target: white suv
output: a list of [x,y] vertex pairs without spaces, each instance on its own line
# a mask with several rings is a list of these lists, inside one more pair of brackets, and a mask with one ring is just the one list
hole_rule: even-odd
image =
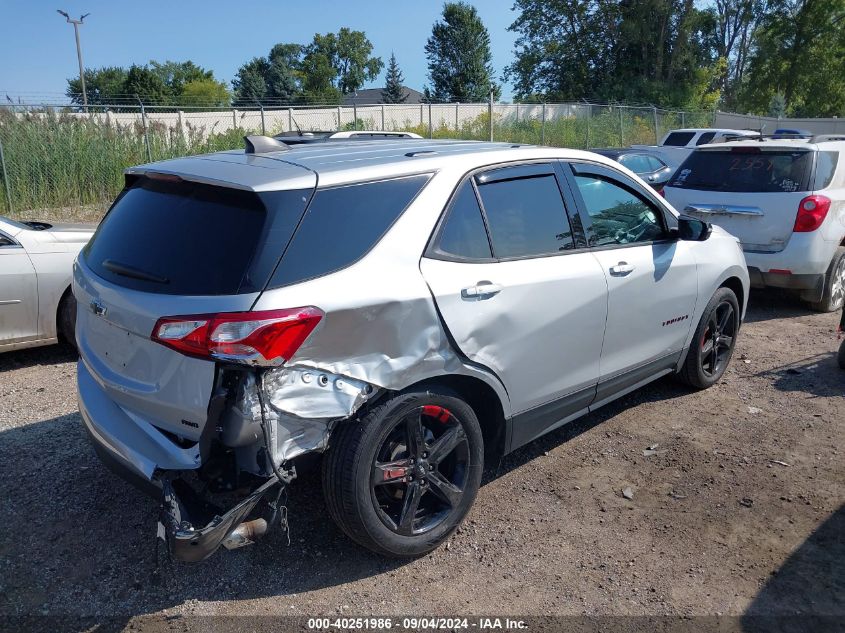
[[796,290],[813,309],[825,312],[841,309],[845,300],[845,161],[840,160],[840,153],[845,150],[845,136],[817,136],[810,139],[769,139],[745,140],[706,146],[698,149],[683,163],[665,188],[666,199],[684,213],[715,223],[738,237],[742,243],[752,283],[756,287],[771,286]]

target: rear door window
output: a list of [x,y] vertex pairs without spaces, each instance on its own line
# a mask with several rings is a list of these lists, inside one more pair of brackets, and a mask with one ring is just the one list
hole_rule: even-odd
[[817,153],[814,182],[812,188],[815,191],[827,188],[831,183],[837,167],[839,152],[831,151],[821,151]]
[[318,190],[270,282],[270,287],[285,286],[328,274],[350,265],[364,256],[381,238],[426,184],[431,175],[422,175],[333,187]]
[[671,132],[663,143],[664,146],[671,146],[684,147],[690,142],[695,135],[695,132]]
[[438,254],[453,258],[475,260],[492,260],[492,253],[480,208],[471,181],[466,181],[459,189],[448,211],[436,245],[433,251],[434,256]]
[[107,214],[83,252],[85,262],[97,275],[114,284],[136,290],[160,294],[207,295],[250,293],[263,289],[299,221],[312,190],[281,191],[263,194],[179,180],[142,177],[129,184]]
[[[496,170],[488,181],[488,173],[477,177],[478,188],[489,228],[494,256],[498,258],[516,258],[554,254],[574,248],[573,237],[559,187],[551,166],[527,166]],[[533,169],[536,175],[528,173],[522,177],[518,177]],[[549,173],[539,173],[545,168]]]
[[701,135],[696,141],[696,146],[698,146],[710,143],[714,139],[716,132],[706,132],[701,134]]
[[725,151],[699,150],[693,152],[679,168],[670,183],[672,187],[688,189],[734,192],[785,192],[808,191],[810,171],[812,166],[812,152],[805,150],[763,150],[743,147],[738,149]]
[[621,162],[625,167],[638,174],[645,173],[651,171],[647,158],[647,156],[640,154],[631,154],[627,155],[623,155]]

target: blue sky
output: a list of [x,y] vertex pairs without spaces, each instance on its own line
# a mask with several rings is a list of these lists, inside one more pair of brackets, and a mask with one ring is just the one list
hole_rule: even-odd
[[[365,31],[374,46],[374,54],[386,61],[394,50],[408,86],[421,90],[428,78],[423,46],[443,5],[431,0],[356,0],[338,1],[318,0],[290,1],[184,0],[128,2],[117,0],[5,0],[0,6],[0,99],[5,93],[33,98],[56,96],[64,92],[67,78],[78,75],[73,29],[55,10],[60,8],[75,16],[91,12],[81,29],[84,63],[87,68],[116,65],[146,64],[150,59],[182,61],[188,58],[213,71],[218,79],[229,82],[241,64],[254,56],[266,55],[273,44],[280,42],[308,42],[315,32],[336,31],[343,26]],[[515,34],[507,31],[514,18],[511,0],[478,0],[474,3],[490,33],[496,79],[511,59]],[[503,99],[510,99],[511,88],[503,85]],[[382,76],[371,85],[378,87],[384,84]]]

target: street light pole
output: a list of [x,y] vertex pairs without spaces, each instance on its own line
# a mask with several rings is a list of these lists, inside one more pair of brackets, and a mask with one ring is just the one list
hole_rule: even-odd
[[87,106],[87,95],[84,74],[84,70],[79,33],[78,27],[83,24],[84,19],[90,15],[90,13],[82,15],[79,19],[73,19],[65,12],[61,10],[57,10],[58,13],[65,17],[67,22],[73,25],[74,29],[79,69],[79,73],[83,100],[83,106],[86,112],[88,111]]

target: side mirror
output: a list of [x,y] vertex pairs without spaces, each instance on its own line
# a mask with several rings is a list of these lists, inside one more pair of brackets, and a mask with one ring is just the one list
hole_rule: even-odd
[[678,235],[679,239],[687,241],[704,241],[708,239],[712,232],[712,224],[687,216],[682,215],[678,219]]

